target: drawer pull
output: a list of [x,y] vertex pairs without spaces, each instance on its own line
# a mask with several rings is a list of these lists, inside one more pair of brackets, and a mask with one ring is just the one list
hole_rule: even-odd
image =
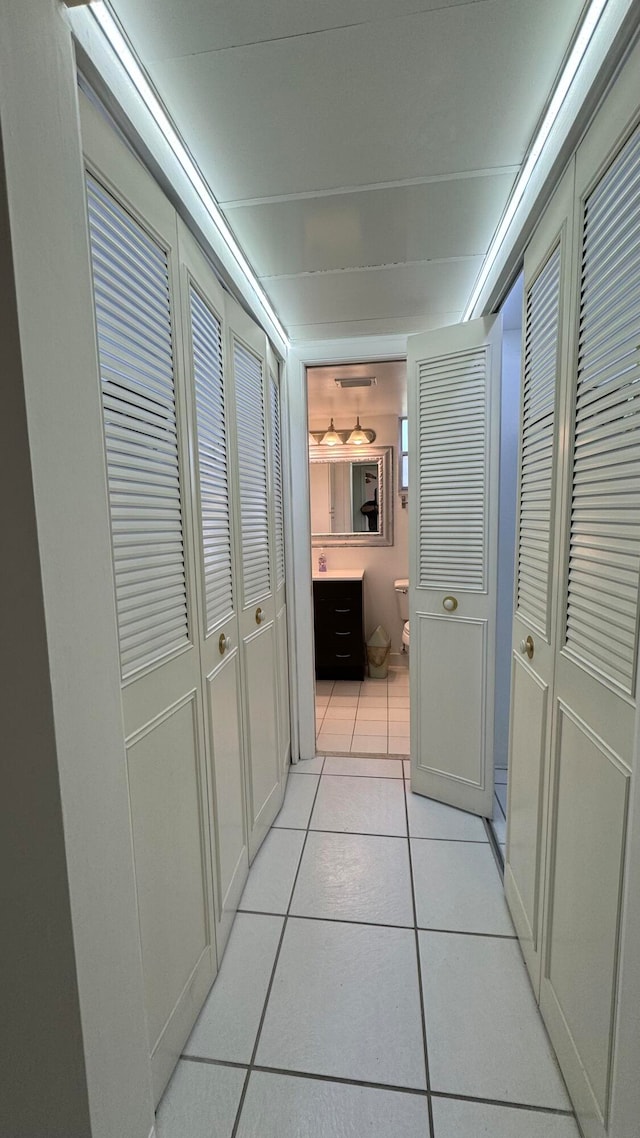
[[336,653],[336,658],[341,659],[347,659],[351,658],[351,653],[345,654],[340,654]]
[[335,633],[336,636],[340,636],[342,637],[347,636],[351,636],[352,635],[351,631],[345,631],[341,632],[337,631]]
[[336,609],[335,612],[338,613],[343,614],[351,612],[351,608],[345,608],[343,609]]

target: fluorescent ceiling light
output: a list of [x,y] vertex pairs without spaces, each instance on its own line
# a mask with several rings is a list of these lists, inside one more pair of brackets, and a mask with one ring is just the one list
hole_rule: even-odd
[[582,61],[596,26],[609,0],[592,0],[555,89],[543,120],[518,178],[504,214],[493,238],[461,320],[469,320],[508,232],[528,184]]
[[90,5],[90,9],[110,45],[191,183],[216,228],[251,288],[256,292],[287,348],[291,345],[287,334],[220,209],[217,202],[182,140],[120,27],[104,0],[98,0]]

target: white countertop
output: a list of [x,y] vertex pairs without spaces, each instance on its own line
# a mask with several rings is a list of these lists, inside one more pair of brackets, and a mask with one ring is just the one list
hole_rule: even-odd
[[316,568],[314,568],[312,575],[314,581],[333,580],[340,580],[347,581],[358,580],[360,581],[364,579],[365,569],[331,569],[321,572]]

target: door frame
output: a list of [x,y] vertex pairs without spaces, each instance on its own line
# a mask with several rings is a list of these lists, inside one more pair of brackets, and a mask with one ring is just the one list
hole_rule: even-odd
[[285,527],[287,550],[287,595],[290,653],[290,683],[292,723],[292,762],[314,757],[316,752],[314,651],[310,504],[309,500],[307,367],[340,365],[407,359],[407,335],[381,335],[293,344],[288,354],[282,380],[283,427],[286,433],[286,460]]

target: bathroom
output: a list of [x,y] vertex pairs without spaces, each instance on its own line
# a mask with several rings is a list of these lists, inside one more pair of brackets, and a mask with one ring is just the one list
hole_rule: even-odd
[[[307,368],[312,563],[314,583],[316,631],[316,730],[318,750],[324,753],[347,753],[363,755],[409,755],[409,708],[408,541],[408,469],[406,360]],[[366,644],[380,625],[390,638],[390,651],[385,661],[385,646],[368,656],[384,662],[369,674]]]

